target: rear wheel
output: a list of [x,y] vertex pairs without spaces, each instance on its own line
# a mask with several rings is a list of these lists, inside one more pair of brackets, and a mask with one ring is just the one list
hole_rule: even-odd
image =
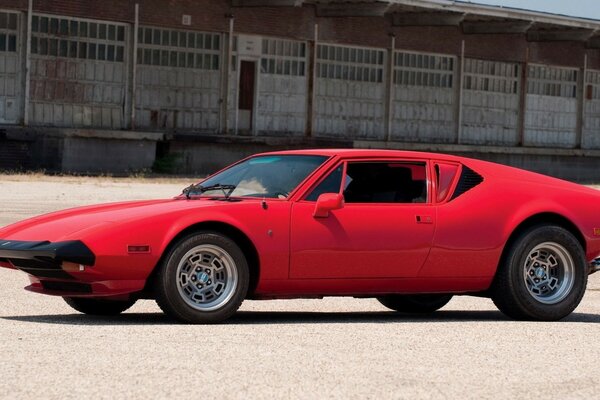
[[161,309],[168,315],[183,322],[194,323],[214,323],[223,321],[235,313],[246,296],[249,283],[249,273],[247,261],[239,246],[231,239],[219,233],[213,232],[202,232],[188,236],[175,245],[165,258],[156,282],[156,300]]
[[91,298],[64,297],[65,302],[75,310],[88,315],[111,316],[120,314],[128,309],[135,304],[136,300],[135,299],[129,300],[115,300]]
[[433,313],[446,305],[451,299],[453,295],[433,294],[421,294],[417,295],[389,295],[377,298],[379,302],[388,308],[399,312],[408,313]]
[[497,273],[492,289],[492,299],[501,312],[512,318],[522,320],[530,320],[553,321],[562,319],[572,313],[579,304],[585,292],[588,277],[584,251],[581,245],[573,235],[563,228],[551,225],[539,225],[524,232],[512,243]]

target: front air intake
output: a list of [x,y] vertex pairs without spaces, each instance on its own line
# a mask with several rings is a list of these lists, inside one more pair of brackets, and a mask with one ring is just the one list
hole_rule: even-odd
[[92,289],[90,284],[85,283],[73,282],[53,281],[49,281],[41,280],[42,287],[46,290],[55,292],[76,293],[80,293],[85,294],[92,293]]
[[453,200],[467,192],[477,186],[483,182],[484,178],[476,172],[469,168],[463,165],[459,180],[451,200]]

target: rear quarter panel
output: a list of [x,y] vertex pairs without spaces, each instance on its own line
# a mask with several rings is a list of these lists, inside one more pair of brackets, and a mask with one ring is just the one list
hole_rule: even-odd
[[420,272],[420,276],[441,278],[456,277],[485,277],[489,287],[497,269],[503,251],[510,236],[521,223],[533,216],[543,213],[554,213],[571,221],[580,231],[586,242],[586,254],[588,261],[596,257],[600,251],[599,238],[594,236],[594,228],[600,227],[600,193],[581,186],[536,174],[487,163],[473,163],[470,167],[485,177],[483,183],[455,199],[438,207],[437,224],[433,247],[428,260]]

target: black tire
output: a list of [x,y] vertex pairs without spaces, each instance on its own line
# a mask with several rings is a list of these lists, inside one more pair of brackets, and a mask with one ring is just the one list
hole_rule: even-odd
[[125,311],[135,304],[136,299],[126,300],[114,300],[94,298],[63,297],[64,301],[75,310],[88,315],[105,316],[111,316],[118,315]]
[[422,314],[433,313],[446,305],[452,299],[453,295],[439,294],[418,294],[416,295],[389,295],[377,298],[378,301],[386,307],[393,310],[404,313]]
[[[198,232],[184,238],[174,245],[164,258],[157,275],[155,286],[156,301],[160,308],[170,317],[182,322],[197,324],[206,324],[222,322],[232,316],[241,305],[247,294],[249,282],[249,270],[246,258],[238,245],[228,237],[216,232]],[[209,304],[194,303],[195,289],[189,285],[204,284],[211,284],[211,281],[201,282],[206,276],[194,278],[195,273],[188,273],[185,279],[189,286],[182,286],[182,278],[178,271],[181,262],[184,269],[189,263],[183,261],[185,256],[201,248],[207,248],[207,246],[222,256],[220,265],[230,265],[230,270],[236,277],[236,284],[223,284],[220,296],[213,292],[216,301],[224,301],[216,308],[210,309]],[[213,281],[217,281],[218,272],[212,272]],[[187,280],[190,275],[199,282],[195,283]],[[190,266],[190,270],[196,268]],[[223,294],[228,291],[228,295]],[[201,270],[198,274],[202,274]]]
[[[588,275],[586,266],[585,253],[579,241],[568,231],[561,227],[552,225],[537,225],[523,232],[509,245],[502,260],[491,288],[491,298],[500,311],[509,317],[518,320],[553,321],[561,320],[572,313],[582,300],[587,284]],[[532,265],[537,259],[529,256],[536,254],[536,249],[545,247],[551,248],[555,246],[566,262],[557,262],[559,270],[561,265],[571,264],[570,270],[573,272],[567,280],[566,273],[556,282],[560,282],[552,292],[548,285],[548,293],[544,295],[527,280],[537,278],[537,270],[533,271]],[[545,275],[538,278],[545,281]],[[560,255],[554,259],[562,260]]]

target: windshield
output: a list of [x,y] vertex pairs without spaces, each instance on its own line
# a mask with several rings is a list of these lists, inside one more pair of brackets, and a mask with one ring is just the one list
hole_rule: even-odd
[[323,156],[293,155],[268,155],[254,157],[237,164],[203,181],[189,192],[195,195],[246,197],[285,198],[310,174],[328,158]]

